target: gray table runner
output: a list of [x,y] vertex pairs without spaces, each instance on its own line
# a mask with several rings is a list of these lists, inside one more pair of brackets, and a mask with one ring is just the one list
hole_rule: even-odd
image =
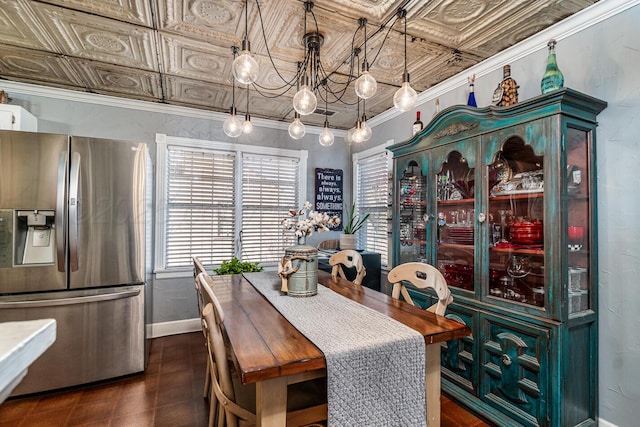
[[275,273],[263,272],[259,273],[244,273],[244,277],[295,327],[319,348],[325,355],[327,367],[328,389],[328,426],[395,426],[402,427],[426,426],[425,391],[425,346],[424,337],[416,331],[378,312],[342,296],[323,286],[318,286],[318,295],[305,298],[293,298],[280,293],[281,281]]

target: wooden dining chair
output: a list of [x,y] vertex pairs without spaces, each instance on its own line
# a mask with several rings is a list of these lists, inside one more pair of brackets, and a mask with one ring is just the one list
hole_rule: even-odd
[[[193,274],[197,300],[198,314],[201,315],[204,306],[201,288],[198,280],[197,279],[200,274],[205,273],[206,275],[206,271],[203,264],[199,258],[195,256],[192,257],[193,263]],[[209,373],[210,367],[208,361],[206,367],[204,388],[203,395],[205,398],[210,395],[210,378]],[[214,399],[216,397],[210,396]]]
[[[198,313],[202,318],[202,313],[206,305],[205,301],[210,301],[209,292],[205,289],[206,287],[210,289],[208,282],[209,277],[199,261],[195,256],[194,258],[194,282],[197,295],[198,305]],[[203,393],[203,397],[209,399],[210,412],[215,415],[217,408],[218,402],[212,387],[211,378],[211,374],[214,369],[211,365],[211,360],[207,357],[205,372],[205,379]],[[208,349],[209,344],[206,331],[203,328],[203,332],[205,339],[205,347]],[[201,268],[197,268],[199,264]],[[199,273],[195,275],[197,271]]]
[[388,275],[389,282],[393,284],[392,297],[399,300],[401,294],[407,303],[415,305],[407,289],[403,282],[406,281],[421,289],[433,288],[439,300],[426,310],[440,315],[444,315],[447,307],[453,300],[452,296],[445,279],[441,272],[435,267],[426,263],[414,262],[409,262],[397,266],[390,271]]
[[345,274],[344,268],[355,268],[356,272],[356,277],[351,281],[361,286],[363,280],[366,275],[366,269],[363,262],[362,256],[356,250],[341,250],[330,257],[329,263],[332,267],[332,276],[335,278],[339,276],[344,279],[349,280]]
[[[212,388],[218,401],[217,410],[218,427],[252,426],[256,425],[255,404],[255,385],[242,385],[238,376],[233,370],[226,337],[224,333],[224,311],[215,295],[206,284],[204,290],[210,300],[206,302],[202,315],[202,326],[208,340],[208,357],[212,365],[211,378]],[[326,378],[316,378],[310,381],[304,381],[289,385],[287,403],[287,426],[310,426],[327,419]],[[209,422],[209,427],[213,427],[213,421],[216,416],[214,410],[210,407]]]

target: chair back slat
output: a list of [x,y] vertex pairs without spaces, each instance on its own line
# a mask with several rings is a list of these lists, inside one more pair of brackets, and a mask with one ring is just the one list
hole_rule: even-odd
[[393,284],[392,297],[399,300],[400,294],[410,304],[415,305],[408,292],[403,282],[408,282],[420,289],[433,288],[438,298],[438,302],[427,309],[429,311],[440,315],[444,315],[447,307],[453,300],[452,296],[445,279],[441,272],[435,267],[426,263],[414,262],[409,262],[397,266],[390,271],[388,275],[389,282]]
[[356,268],[356,276],[353,282],[361,286],[363,280],[366,275],[366,269],[363,262],[362,256],[356,250],[341,250],[330,257],[329,263],[332,267],[332,275],[334,278],[339,276],[344,279],[347,279],[343,267],[348,268]]

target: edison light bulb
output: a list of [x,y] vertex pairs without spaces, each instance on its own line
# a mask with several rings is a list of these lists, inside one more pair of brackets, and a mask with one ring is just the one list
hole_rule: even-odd
[[368,71],[364,71],[356,81],[355,84],[355,91],[358,97],[365,99],[372,98],[370,97],[374,96],[377,90],[377,82],[373,76]]
[[364,141],[364,133],[362,127],[362,123],[358,120],[354,131],[352,137],[353,142],[357,144],[358,144]]
[[417,98],[417,94],[415,90],[411,87],[409,82],[405,81],[402,85],[396,92],[393,98],[394,106],[399,110],[403,112],[409,111],[415,106]]
[[239,56],[233,61],[233,75],[238,82],[244,84],[253,84],[257,78],[259,69],[258,63],[255,60],[251,55],[251,52],[247,50],[243,50]]
[[366,120],[364,120],[361,124],[362,141],[365,142],[369,140],[371,138],[372,134],[372,130],[367,124]]
[[328,128],[328,123],[325,123],[323,130],[319,136],[319,141],[321,145],[326,147],[331,146],[334,142],[334,136],[329,127]]
[[303,85],[298,92],[294,95],[293,102],[293,106],[296,111],[301,115],[307,115],[312,114],[315,110],[317,106],[317,100],[316,96],[310,89],[308,85]]
[[223,123],[223,127],[224,133],[228,136],[233,138],[238,137],[242,133],[243,127],[241,122],[240,122],[235,114],[231,114]]
[[295,117],[294,121],[289,125],[288,131],[291,138],[296,139],[300,139],[305,135],[306,131],[305,125],[301,121],[299,117]]
[[246,115],[245,120],[242,125],[242,131],[244,134],[248,134],[252,132],[253,128],[253,125],[251,121],[249,116],[247,116]]

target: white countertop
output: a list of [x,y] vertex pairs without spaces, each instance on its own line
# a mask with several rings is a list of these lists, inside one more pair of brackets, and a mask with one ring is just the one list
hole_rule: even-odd
[[35,320],[0,323],[0,403],[6,399],[27,373],[29,366],[49,348],[56,338],[56,321],[52,319],[40,319]]

